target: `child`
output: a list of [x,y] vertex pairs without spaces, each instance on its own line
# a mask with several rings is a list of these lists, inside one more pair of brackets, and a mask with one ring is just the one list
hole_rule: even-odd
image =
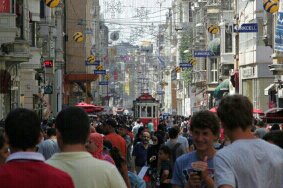
[[172,175],[172,168],[170,160],[171,156],[171,151],[169,147],[164,145],[160,147],[159,152],[159,157],[158,155],[159,161],[158,168],[160,171],[159,175],[160,187],[163,188],[171,188],[172,186],[170,182]]

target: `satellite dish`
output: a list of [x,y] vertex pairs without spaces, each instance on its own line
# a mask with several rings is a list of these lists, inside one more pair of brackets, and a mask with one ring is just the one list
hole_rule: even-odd
[[119,38],[119,34],[116,30],[115,32],[112,32],[110,36],[110,39],[114,41],[117,41]]

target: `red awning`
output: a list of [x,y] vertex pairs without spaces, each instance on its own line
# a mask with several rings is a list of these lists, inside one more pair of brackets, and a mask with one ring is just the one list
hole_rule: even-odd
[[75,105],[76,106],[83,108],[86,112],[90,113],[99,112],[100,112],[104,110],[104,107],[102,106],[97,106],[92,104],[88,104],[84,102],[81,102]]

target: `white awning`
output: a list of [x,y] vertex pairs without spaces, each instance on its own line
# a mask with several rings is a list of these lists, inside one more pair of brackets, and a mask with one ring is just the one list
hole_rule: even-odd
[[276,89],[275,88],[275,83],[270,84],[268,87],[267,86],[264,90],[264,95],[267,96],[269,95],[269,91],[272,90]]

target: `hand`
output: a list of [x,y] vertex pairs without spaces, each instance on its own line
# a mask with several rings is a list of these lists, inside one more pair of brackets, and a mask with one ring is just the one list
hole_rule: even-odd
[[200,187],[201,185],[201,177],[195,172],[190,172],[189,175],[189,180],[188,184],[189,182],[189,187],[195,188],[196,187]]
[[153,161],[156,160],[156,156],[152,156],[149,160],[150,160],[151,163]]
[[203,180],[207,178],[208,174],[208,164],[207,162],[208,158],[206,155],[203,160],[204,161],[199,161],[192,163],[192,168],[196,170],[201,171],[201,179]]

